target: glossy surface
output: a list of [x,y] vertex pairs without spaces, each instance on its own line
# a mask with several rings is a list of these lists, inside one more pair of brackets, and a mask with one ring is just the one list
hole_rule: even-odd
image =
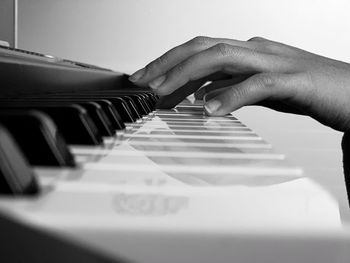
[[[77,158],[79,169],[36,169],[41,184],[44,189],[43,194],[36,199],[0,199],[1,209],[28,223],[51,229],[81,242],[94,246],[111,255],[121,255],[136,261],[153,262],[207,262],[209,250],[216,255],[215,262],[263,262],[276,262],[281,256],[309,262],[331,262],[325,260],[338,258],[338,262],[348,262],[349,256],[348,244],[349,240],[342,228],[337,201],[327,191],[296,167],[290,165],[283,154],[276,153],[269,144],[234,117],[210,118],[203,115],[201,104],[191,105],[183,103],[174,110],[153,112],[141,122],[129,124],[125,132],[112,139],[105,139],[105,147],[71,147]],[[314,246],[323,248],[317,256],[313,250]],[[254,254],[249,253],[250,248],[255,250]]]

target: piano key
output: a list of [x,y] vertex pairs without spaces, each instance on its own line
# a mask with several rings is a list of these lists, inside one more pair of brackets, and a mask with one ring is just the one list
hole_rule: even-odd
[[156,114],[160,116],[166,117],[167,116],[176,116],[174,115],[180,116],[184,116],[188,115],[195,116],[206,116],[206,114],[202,111],[197,111],[199,112],[193,111],[182,111],[182,112],[174,110],[173,112],[168,111],[166,112],[160,112],[157,110]]
[[44,105],[48,103],[55,105],[68,105],[76,103],[76,104],[87,103],[94,103],[98,104],[101,109],[95,109],[91,106],[87,109],[88,113],[92,113],[96,117],[98,114],[97,121],[101,123],[101,117],[103,118],[107,125],[110,125],[114,132],[117,130],[121,130],[125,128],[125,126],[117,111],[108,99],[93,98],[87,97],[75,97],[77,96],[69,97],[59,96],[55,96],[47,98],[32,98],[27,101],[28,104],[37,103],[40,105]]
[[157,109],[157,113],[162,114],[176,114],[178,113],[189,114],[204,115],[203,108],[191,108],[191,110],[184,108],[186,109],[184,109],[180,107],[179,108],[165,109]]
[[[207,117],[203,112],[200,114],[195,114],[191,112],[185,113],[158,113],[157,111],[156,116],[162,119],[173,119],[171,118],[177,119],[181,118],[182,119],[196,119],[194,120],[201,119],[207,119],[208,115]],[[218,117],[212,117],[212,119],[223,120],[227,121],[228,120],[238,121],[236,118],[231,115],[232,116]]]
[[159,96],[155,95],[157,94],[145,92],[143,94],[147,95],[150,99],[152,102],[153,107],[155,108],[156,104],[159,99]]
[[[87,112],[90,117],[90,119],[94,122],[95,126],[99,128],[101,133],[105,136],[113,136],[118,127],[122,127],[116,119],[115,113],[112,115],[111,120],[105,111],[109,111],[110,110],[107,104],[105,107],[105,103],[100,103],[85,99],[75,98],[77,99],[57,97],[41,98],[34,97],[36,98],[28,98],[24,99],[16,100],[9,102],[8,101],[0,103],[0,108],[41,108],[46,107],[65,106],[69,106],[75,103],[83,107]],[[89,103],[85,104],[86,108],[82,103]],[[114,125],[111,125],[113,121]]]
[[54,166],[68,166],[75,167],[75,162],[74,157],[69,150],[64,140],[53,121],[46,115],[37,111],[21,111],[16,110],[12,111],[0,111],[0,121],[12,134],[21,149],[27,158],[31,165]]
[[121,98],[126,102],[131,112],[131,115],[132,113],[134,119],[141,119],[141,114],[131,98],[127,96],[122,96]]
[[134,102],[136,106],[137,105],[139,108],[140,111],[141,109],[142,115],[146,115],[150,113],[152,111],[150,110],[149,110],[144,101],[144,99],[141,95],[137,94],[133,94],[129,95],[126,96],[130,97]]
[[212,152],[204,152],[197,149],[194,151],[190,149],[174,151],[175,150],[171,149],[162,150],[164,149],[154,150],[150,151],[149,149],[142,148],[138,151],[122,150],[117,148],[112,150],[98,149],[92,149],[72,147],[71,150],[74,154],[89,155],[99,155],[103,156],[107,154],[111,156],[145,156],[149,158],[159,157],[164,158],[168,157],[175,158],[201,158],[214,159],[247,160],[284,160],[285,156],[281,154],[272,153],[268,152],[260,152],[256,153],[236,151],[234,152],[215,152],[215,154]]
[[126,102],[123,98],[117,97],[112,97],[107,100],[110,100],[111,102],[117,110],[121,118],[124,123],[132,123],[136,121],[138,119],[132,114],[131,110]]
[[[100,96],[97,95],[93,96],[82,96],[80,99],[91,101],[101,100],[108,101],[112,104],[115,109],[109,110],[107,111],[113,111],[115,116],[116,115],[119,122],[125,123],[134,122],[138,119],[142,117],[140,116],[135,114],[132,110],[132,105],[130,101],[129,105],[126,100],[121,97],[114,97]],[[119,124],[118,126],[124,127],[123,124]]]
[[186,144],[186,145],[166,143],[148,143],[142,144],[143,143],[136,144],[138,143],[131,143],[132,147],[137,150],[142,151],[158,151],[181,152],[196,152],[203,153],[203,152],[212,154],[215,153],[272,153],[271,145],[261,145],[264,147],[260,147],[256,145],[245,144],[241,144],[231,145],[231,147],[227,147],[211,145],[195,144]]
[[[141,159],[133,157],[134,160],[125,158],[116,163],[114,159],[109,161],[89,162],[82,164],[82,169],[101,171],[128,172],[128,171],[148,173],[153,173],[160,170],[170,176],[182,174],[182,176],[190,175],[195,175],[200,178],[203,175],[209,176],[220,175],[225,175],[229,176],[238,175],[244,175],[248,176],[252,175],[269,176],[293,176],[294,178],[302,176],[303,172],[300,168],[292,168],[284,163],[270,161],[260,165],[248,165],[248,162],[244,162],[228,163],[226,159],[223,163],[216,163],[212,165],[207,164],[203,166],[198,159],[189,160],[183,159],[170,161],[158,159],[156,164],[147,164],[140,162]],[[132,164],[138,163],[137,167]]]
[[143,94],[133,94],[131,95],[127,95],[130,97],[133,99],[134,99],[135,103],[138,103],[140,106],[142,110],[145,114],[142,115],[147,115],[151,113],[153,111],[152,108],[149,107],[147,103],[145,98],[141,95]]
[[[195,116],[180,116],[174,117],[176,116],[170,117],[171,116],[164,117],[160,116],[156,116],[157,119],[155,120],[159,119],[159,121],[172,122],[178,121],[179,122],[202,123],[206,123],[208,119],[204,116],[199,117]],[[214,121],[218,123],[230,123],[228,124],[235,123],[240,123],[239,121],[232,119],[231,119],[216,118],[211,120]]]
[[90,117],[87,112],[82,106],[76,105],[69,105],[71,106],[49,107],[40,107],[40,110],[42,110],[50,116],[58,126],[64,137],[69,144],[75,144],[98,145],[103,142],[101,133],[97,129],[94,123]]
[[190,131],[194,132],[199,131],[203,133],[216,131],[214,132],[223,133],[233,131],[233,132],[240,131],[248,131],[252,132],[249,128],[245,127],[223,127],[225,128],[215,127],[207,128],[204,126],[196,126],[176,125],[169,125],[164,127],[158,126],[153,125],[147,126],[141,123],[141,124],[136,125],[128,126],[134,129],[142,129],[142,131],[145,131],[150,130],[148,131],[157,130],[167,130],[171,129],[171,130],[176,132],[179,131]]
[[191,102],[185,100],[183,101],[179,104],[174,107],[175,108],[183,108],[192,109],[190,110],[195,109],[202,109],[203,111],[203,103],[204,105],[203,101],[199,100],[198,100]]
[[159,125],[159,124],[171,126],[173,125],[190,126],[192,127],[193,126],[199,127],[197,126],[209,127],[213,125],[215,126],[219,125],[223,127],[235,127],[233,126],[245,127],[239,122],[219,122],[215,121],[211,122],[205,121],[198,121],[184,120],[178,119],[180,120],[167,120],[153,119],[146,125],[154,125],[152,124]]
[[102,136],[114,136],[116,130],[114,129],[110,120],[102,108],[98,103],[94,102],[79,102],[78,105],[83,106],[88,112],[90,116],[93,120],[95,124],[100,132]]
[[149,94],[139,93],[141,94],[137,94],[142,97],[143,97],[144,101],[148,107],[150,112],[154,111],[155,109],[155,104],[152,99],[150,95],[149,97]]
[[194,123],[188,122],[184,123],[180,122],[166,122],[153,119],[151,120],[150,120],[146,123],[136,123],[128,124],[128,127],[139,128],[146,128],[151,129],[153,126],[153,128],[162,127],[176,130],[177,129],[189,129],[210,130],[221,130],[225,131],[226,130],[245,129],[247,128],[246,126],[240,123],[233,123],[230,125],[226,123],[219,123],[221,124],[206,122],[208,123]]
[[[122,121],[125,123],[126,122],[132,122],[136,121],[137,117],[133,118],[131,111],[131,110],[125,100],[124,100],[120,97],[114,97],[97,94],[82,94],[71,96],[73,95],[65,95],[60,94],[49,98],[52,100],[55,100],[72,101],[72,102],[77,101],[84,101],[89,102],[99,100],[103,100],[110,101],[113,105],[120,116]],[[47,96],[46,99],[48,99]]]
[[134,139],[141,138],[145,140],[152,138],[157,139],[177,139],[181,140],[185,139],[202,140],[230,140],[228,141],[237,140],[253,140],[251,141],[259,140],[263,140],[255,134],[237,134],[234,136],[209,135],[203,135],[199,136],[198,134],[193,135],[189,134],[157,134],[142,134],[134,133],[132,134],[126,134],[125,133],[124,138],[129,139]]
[[99,100],[94,100],[94,102],[98,103],[104,110],[107,116],[108,116],[112,123],[113,127],[117,130],[121,130],[125,129],[125,125],[121,118],[119,114],[111,102],[105,99],[101,99]]
[[158,135],[156,134],[163,135],[194,135],[199,137],[204,136],[233,136],[231,137],[238,136],[253,136],[253,137],[257,136],[254,132],[250,130],[246,131],[236,131],[238,130],[230,131],[213,131],[206,130],[208,131],[188,130],[170,130],[165,128],[163,129],[146,129],[134,130],[130,130],[127,134],[135,134],[154,135]]
[[4,127],[0,125],[0,194],[19,195],[34,195],[39,193],[39,187],[35,178],[34,173],[28,164],[26,159],[20,150],[15,141],[9,132]]
[[123,98],[128,98],[133,102],[135,107],[137,111],[140,116],[146,115],[148,114],[147,110],[146,110],[138,97],[139,96],[131,95],[126,95],[128,96],[123,96]]
[[155,108],[152,105],[151,101],[148,96],[145,95],[145,94],[139,93],[141,94],[137,94],[142,100],[144,103],[149,113],[153,112]]
[[187,142],[185,143],[181,141],[177,140],[167,141],[163,140],[159,140],[153,141],[155,140],[141,141],[132,140],[126,141],[120,144],[127,143],[134,148],[141,146],[147,146],[170,147],[179,147],[190,148],[194,147],[203,148],[204,151],[211,151],[210,148],[216,148],[225,149],[225,151],[229,151],[231,149],[240,149],[242,152],[245,149],[264,149],[271,150],[273,146],[263,141],[253,141],[255,142],[247,141],[241,141],[234,143],[228,143],[224,142],[216,143],[194,142]]
[[135,136],[132,138],[125,136],[125,138],[121,138],[121,140],[129,141],[132,143],[136,142],[136,143],[148,141],[152,141],[160,143],[180,143],[184,144],[191,143],[199,143],[220,145],[229,144],[227,145],[246,143],[244,144],[249,144],[256,143],[261,144],[265,143],[262,138],[258,137],[247,137],[223,138],[219,136],[215,138],[211,137],[205,138],[202,135],[201,139],[196,136],[184,136],[178,137],[172,136],[145,136],[139,135],[141,136]]

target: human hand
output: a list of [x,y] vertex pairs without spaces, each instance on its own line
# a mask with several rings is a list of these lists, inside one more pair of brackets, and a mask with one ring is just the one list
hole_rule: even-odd
[[[340,131],[350,131],[350,64],[334,60],[304,51],[300,49],[258,37],[253,38],[247,41],[202,37],[197,37],[168,51],[163,55],[132,75],[129,80],[140,86],[149,86],[162,97],[164,107],[173,107],[191,93],[204,94],[205,106],[206,113],[213,116],[223,116],[245,105],[260,105],[281,111],[309,115],[324,124]],[[210,85],[201,86],[211,80]]]

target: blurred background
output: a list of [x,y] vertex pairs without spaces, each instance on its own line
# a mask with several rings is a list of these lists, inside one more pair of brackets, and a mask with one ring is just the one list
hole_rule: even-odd
[[28,49],[95,64],[126,72],[134,71],[170,48],[199,35],[218,37],[225,37],[245,40],[255,36],[261,36],[300,47],[313,52],[350,62],[350,20],[349,15],[350,1],[346,0],[234,0],[75,0],[18,0],[18,47]]

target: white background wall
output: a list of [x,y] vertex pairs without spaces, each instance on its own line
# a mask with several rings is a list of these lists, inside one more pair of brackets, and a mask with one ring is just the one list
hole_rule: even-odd
[[257,35],[288,43],[321,54],[350,62],[350,0],[217,0],[213,1],[207,0],[19,0],[19,47],[55,54],[59,56],[75,59],[97,64],[129,73],[173,46],[198,35],[229,37],[243,40]]
[[1,0],[0,3],[0,40],[8,42],[12,47],[14,44],[14,34],[15,30],[14,21],[14,5],[13,0]]

